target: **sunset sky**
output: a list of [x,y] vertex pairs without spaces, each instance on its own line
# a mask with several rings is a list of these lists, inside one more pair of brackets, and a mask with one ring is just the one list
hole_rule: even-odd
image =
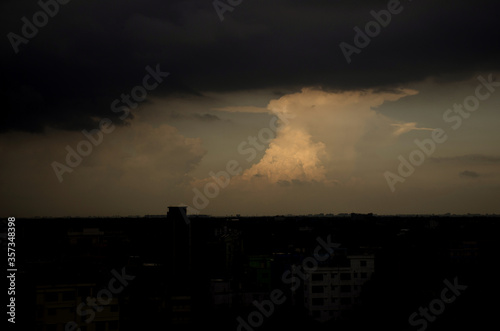
[[[257,215],[371,212],[379,214],[480,213],[500,213],[500,108],[500,55],[498,5],[496,1],[266,1],[252,0],[215,2],[210,0],[174,1],[145,0],[48,2],[52,11],[29,38],[22,33],[34,32],[22,25],[45,16],[35,14],[43,9],[37,1],[13,0],[0,3],[3,40],[0,44],[1,59],[3,115],[0,125],[0,213],[4,216],[95,216],[165,214],[169,205],[187,205],[190,213],[217,215]],[[68,157],[69,151],[86,155]]]

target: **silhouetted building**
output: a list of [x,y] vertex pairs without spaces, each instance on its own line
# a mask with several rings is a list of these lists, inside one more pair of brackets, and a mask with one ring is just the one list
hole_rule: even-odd
[[355,255],[348,256],[344,263],[339,263],[329,266],[320,266],[315,270],[306,271],[307,278],[304,283],[304,306],[307,310],[310,316],[319,321],[326,321],[330,319],[337,319],[342,316],[342,312],[351,309],[358,301],[363,284],[370,279],[374,271],[374,255]]
[[119,330],[120,313],[119,300],[115,297],[110,299],[106,305],[102,305],[97,300],[96,310],[87,304],[87,298],[94,299],[97,297],[96,284],[88,284],[82,283],[76,284],[40,285],[36,287],[36,318],[37,330],[44,331],[54,331],[65,330],[67,323],[74,322],[81,331],[114,331]]
[[170,320],[173,325],[188,324],[192,322],[192,305],[193,285],[195,281],[195,277],[192,273],[192,260],[191,223],[187,216],[187,207],[168,207],[167,219],[171,232],[167,238],[167,242],[171,243],[171,259],[169,262],[170,269],[169,278],[169,287],[168,292],[170,295],[169,306]]

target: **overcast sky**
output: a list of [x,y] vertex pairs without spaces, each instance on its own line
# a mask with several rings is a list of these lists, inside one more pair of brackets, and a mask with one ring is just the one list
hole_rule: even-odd
[[5,216],[93,216],[165,214],[169,205],[188,205],[191,213],[218,215],[240,214],[251,215],[368,212],[381,214],[412,213],[500,213],[500,148],[500,82],[499,4],[495,1],[299,1],[219,0],[168,1],[152,0],[47,1],[1,1],[1,97],[4,102],[0,127],[0,212]]

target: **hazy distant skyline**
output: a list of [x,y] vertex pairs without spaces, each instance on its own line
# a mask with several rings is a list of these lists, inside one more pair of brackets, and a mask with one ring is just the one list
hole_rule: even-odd
[[[450,213],[500,213],[499,129],[500,73],[498,5],[492,1],[401,1],[388,24],[347,62],[339,45],[344,42],[355,46],[355,27],[362,29],[387,7],[391,1],[294,1],[243,1],[220,20],[212,1],[131,1],[117,5],[110,1],[68,2],[15,53],[7,35],[12,32],[22,36],[23,17],[31,18],[41,7],[34,1],[7,1],[0,4],[4,39],[0,44],[4,117],[0,124],[0,178],[2,214],[17,216],[93,216],[165,214],[169,205],[185,204],[207,215],[255,215],[369,212],[381,214]],[[74,150],[86,137],[81,130],[94,131],[101,121],[112,127],[75,168],[66,164],[67,146]],[[429,142],[435,129],[441,129],[441,140],[407,178],[399,173],[400,155],[407,160],[418,147],[414,140]],[[126,101],[122,95],[138,93],[138,85],[148,92],[144,100]],[[60,181],[53,167],[54,161],[69,167]],[[234,171],[228,183],[211,175]],[[387,171],[399,176],[402,180],[388,184]]]

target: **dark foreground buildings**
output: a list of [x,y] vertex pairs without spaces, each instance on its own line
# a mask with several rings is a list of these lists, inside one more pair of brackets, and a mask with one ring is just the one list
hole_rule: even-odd
[[[495,216],[416,216],[328,215],[255,217],[215,217],[187,215],[184,207],[170,207],[167,215],[123,218],[16,219],[16,248],[18,268],[16,287],[17,312],[16,329],[57,331],[70,330],[95,331],[130,330],[197,330],[215,327],[219,330],[273,330],[277,329],[338,330],[382,329],[387,330],[419,330],[480,329],[495,321],[498,293],[496,279],[500,218]],[[6,251],[4,235],[1,243]]]

